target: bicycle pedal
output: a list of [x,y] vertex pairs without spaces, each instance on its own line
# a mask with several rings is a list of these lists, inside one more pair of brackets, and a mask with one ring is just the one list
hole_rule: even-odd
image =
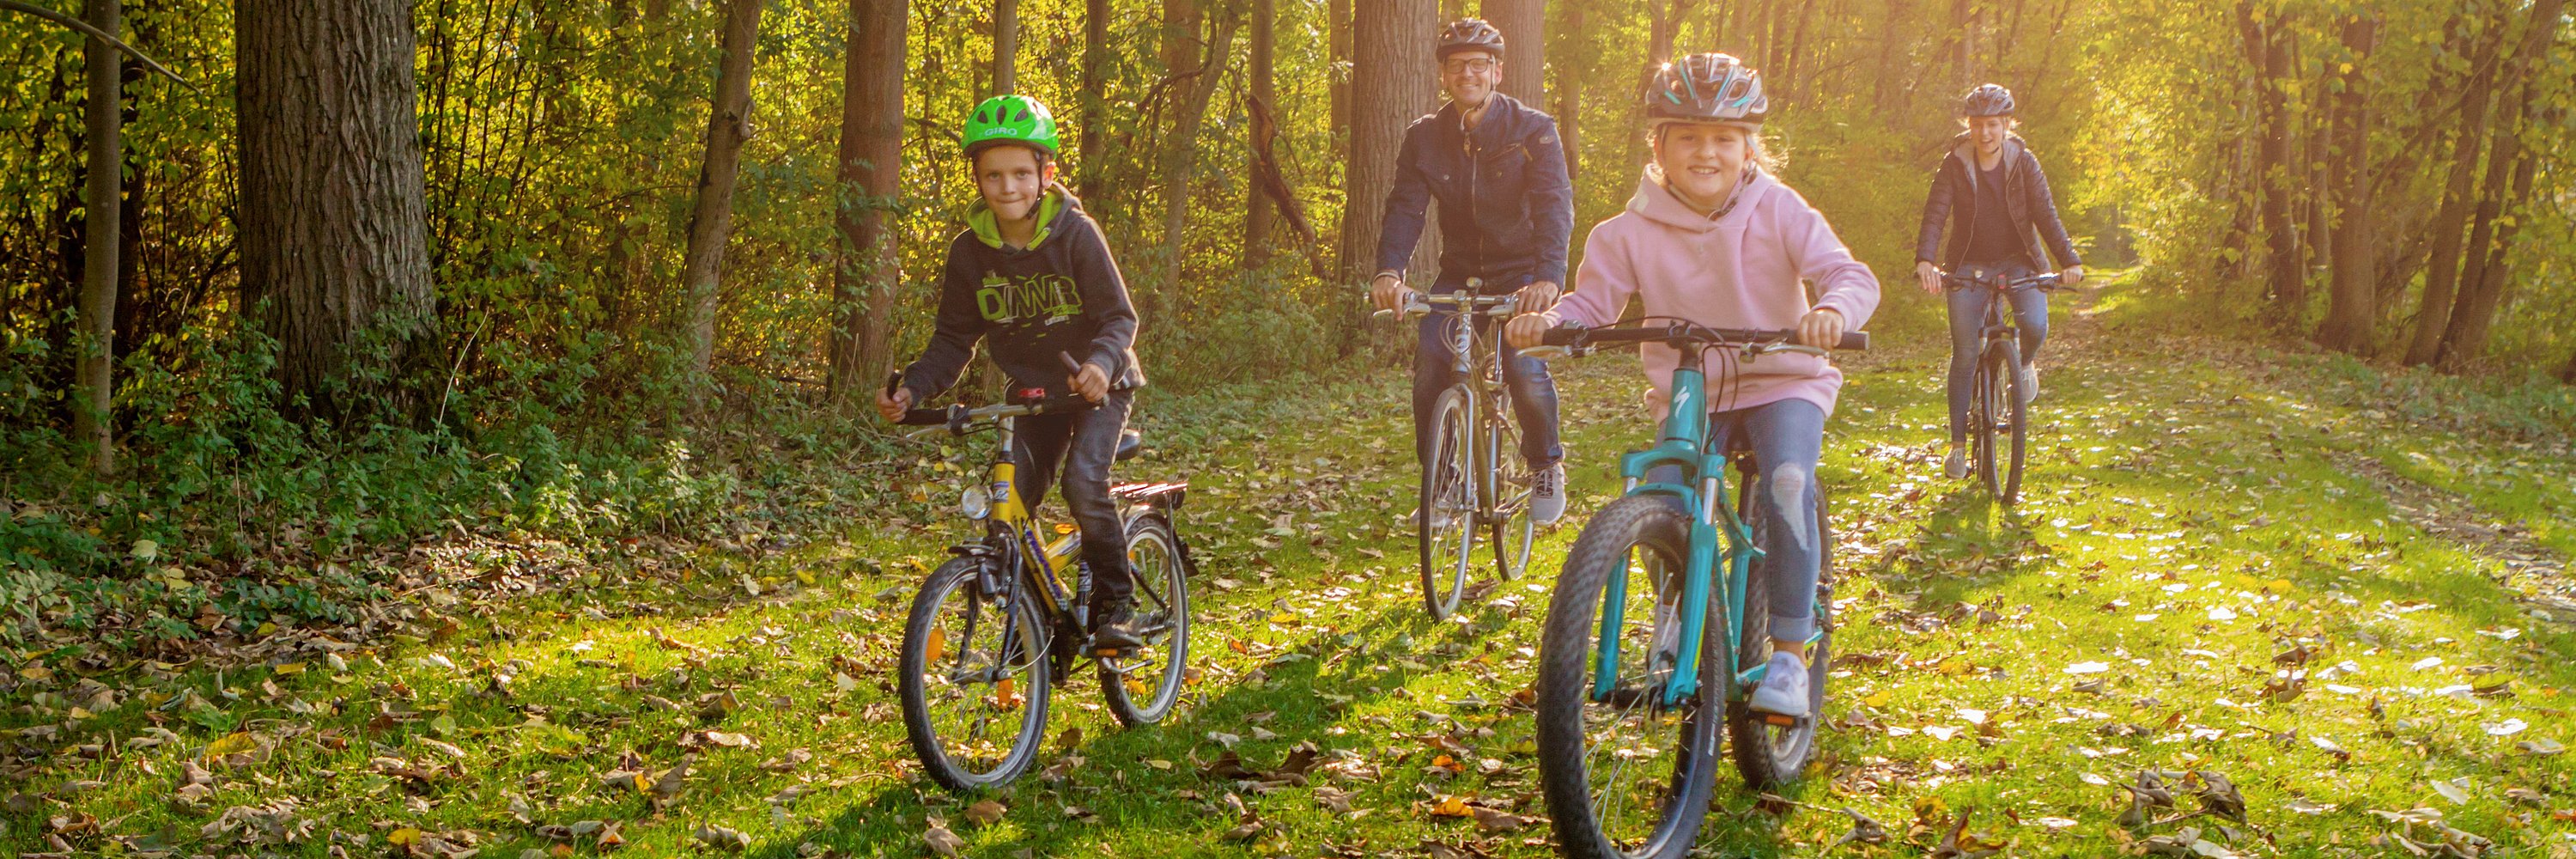
[[1800,720],[1798,717],[1773,713],[1761,713],[1762,720],[1767,724],[1780,727],[1796,727]]

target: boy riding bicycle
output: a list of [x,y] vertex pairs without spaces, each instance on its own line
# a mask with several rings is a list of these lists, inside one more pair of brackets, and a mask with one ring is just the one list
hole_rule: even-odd
[[[878,394],[876,406],[887,421],[901,420],[906,410],[951,388],[972,359],[979,340],[990,344],[994,362],[1009,378],[1014,391],[1042,391],[1045,396],[1079,395],[1097,407],[1077,412],[1027,417],[1017,423],[1019,490],[1032,508],[1041,502],[1058,465],[1063,465],[1062,489],[1081,533],[1084,562],[1091,568],[1095,647],[1120,648],[1138,645],[1125,529],[1109,489],[1109,472],[1131,405],[1132,391],[1146,383],[1132,346],[1139,323],[1121,276],[1097,225],[1068,190],[1057,183],[1059,134],[1048,108],[1030,97],[1005,94],[978,104],[961,135],[981,201],[966,214],[969,227],[952,241],[944,268],[935,331],[920,358],[902,371],[900,384]],[[1068,357],[1079,369],[1066,374]]]

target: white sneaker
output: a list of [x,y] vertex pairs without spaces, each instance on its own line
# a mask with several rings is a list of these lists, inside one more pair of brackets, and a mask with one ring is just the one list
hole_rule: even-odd
[[1968,473],[1968,468],[1958,443],[1953,443],[1950,447],[1946,458],[1944,472],[1949,479],[1960,479],[1966,477]]
[[2019,399],[2022,404],[2026,405],[2036,398],[2039,392],[2039,383],[2035,364],[2025,364],[2021,370],[2018,388]]
[[1534,521],[1541,524],[1552,523],[1562,517],[1566,508],[1565,475],[1564,465],[1560,462],[1532,474],[1532,489],[1529,502],[1531,516]]
[[1749,707],[1755,711],[1803,718],[1809,715],[1809,688],[1808,665],[1799,656],[1783,651],[1776,651],[1769,660],[1765,676],[1750,698]]

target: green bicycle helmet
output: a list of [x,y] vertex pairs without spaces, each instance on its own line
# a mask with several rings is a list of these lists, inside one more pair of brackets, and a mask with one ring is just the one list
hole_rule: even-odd
[[1057,125],[1048,108],[1034,98],[1013,94],[992,97],[980,102],[967,119],[961,137],[965,153],[970,157],[994,144],[1017,144],[1036,149],[1052,158],[1059,152],[1059,138]]

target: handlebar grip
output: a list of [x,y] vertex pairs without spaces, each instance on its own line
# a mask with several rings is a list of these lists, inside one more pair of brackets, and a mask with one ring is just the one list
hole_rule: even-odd
[[884,392],[887,397],[891,398],[901,385],[902,375],[901,371],[889,371],[885,385]]
[[1865,351],[1869,349],[1870,335],[1865,331],[1847,331],[1842,336],[1836,348],[1843,351]]
[[1069,374],[1080,375],[1082,364],[1066,352],[1060,352],[1059,357],[1061,362]]
[[[1541,336],[1541,343],[1550,346],[1566,346],[1574,343],[1580,335],[1590,330],[1582,327],[1566,326],[1560,326],[1545,330]],[[1524,355],[1529,350],[1523,350]]]

